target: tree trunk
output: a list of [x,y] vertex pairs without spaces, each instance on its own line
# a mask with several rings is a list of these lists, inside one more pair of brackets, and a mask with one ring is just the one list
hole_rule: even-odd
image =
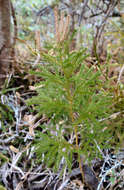
[[10,24],[11,20],[10,22],[11,16],[11,7],[10,0],[0,0],[0,89],[4,83],[8,73],[9,69],[10,62],[11,46],[11,39]]

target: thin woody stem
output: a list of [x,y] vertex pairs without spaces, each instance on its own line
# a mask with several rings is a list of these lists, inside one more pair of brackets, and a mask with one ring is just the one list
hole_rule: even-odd
[[[75,120],[72,106],[73,104],[73,99],[69,90],[68,93],[69,97],[68,98],[70,106],[70,117],[73,124]],[[76,147],[77,153],[79,149],[78,134],[78,128],[76,124],[74,127],[74,132],[76,139]],[[82,182],[84,182],[84,173],[82,167],[80,156],[81,155],[78,155],[79,159],[78,157],[79,166],[82,178]]]

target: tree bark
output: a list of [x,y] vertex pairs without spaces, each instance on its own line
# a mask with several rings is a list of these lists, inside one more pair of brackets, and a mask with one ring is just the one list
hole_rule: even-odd
[[10,22],[11,16],[11,5],[10,0],[0,0],[0,88],[2,88],[2,86],[4,83],[8,73],[9,69],[10,62],[11,48],[11,37],[10,24],[11,20]]

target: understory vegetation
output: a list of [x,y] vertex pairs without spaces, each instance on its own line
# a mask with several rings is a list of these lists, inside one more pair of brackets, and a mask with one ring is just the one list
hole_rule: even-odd
[[12,22],[12,33],[15,27],[19,35],[15,37],[16,41],[14,55],[9,73],[3,87],[0,92],[0,190],[82,190],[124,190],[124,132],[123,128],[124,124],[124,57],[123,53],[124,49],[124,6],[123,2],[115,0],[111,1],[85,1],[81,3],[80,1],[50,1],[42,3],[39,1],[29,1],[27,2],[14,0],[12,1],[18,25]]

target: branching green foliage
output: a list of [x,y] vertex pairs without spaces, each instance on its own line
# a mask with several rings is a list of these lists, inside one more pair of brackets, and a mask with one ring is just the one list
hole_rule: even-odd
[[119,84],[113,88],[114,93],[112,94],[114,94],[113,101],[114,103],[112,107],[113,111],[113,115],[112,113],[111,117],[109,121],[109,124],[111,128],[111,134],[115,135],[114,136],[113,140],[112,138],[112,143],[117,146],[114,148],[123,148],[123,143],[124,135],[123,131],[124,119],[124,96],[123,92],[124,88],[123,84],[119,83],[121,84]]
[[0,190],[6,190],[6,188],[4,188],[1,184],[0,186]]
[[13,120],[13,113],[11,109],[10,110],[9,106],[5,105],[0,102],[0,120],[1,122],[0,123],[3,130],[4,128],[4,121],[8,121],[12,122]]
[[[37,150],[39,160],[43,159],[44,158],[40,156],[44,153],[45,155],[44,161],[46,162],[48,167],[54,166],[54,168],[56,171],[59,167],[61,162],[62,157],[64,157],[66,161],[63,165],[68,165],[68,168],[71,169],[72,160],[72,156],[74,152],[76,152],[75,148],[72,144],[68,143],[67,142],[64,138],[61,133],[59,135],[57,132],[57,136],[55,135],[51,135],[50,131],[48,136],[48,134],[39,133],[37,137],[41,138],[41,141],[37,141],[36,146],[36,152]],[[41,142],[42,140],[42,144]]]
[[[56,169],[59,169],[60,165],[60,161],[64,158],[65,159],[65,163],[70,169],[71,167],[73,154],[74,152],[78,154],[79,164],[81,170],[81,166],[80,155],[85,155],[87,159],[91,159],[97,155],[98,157],[99,152],[96,147],[97,142],[101,148],[105,147],[110,139],[109,134],[109,130],[104,122],[104,118],[108,117],[108,113],[111,97],[103,88],[104,82],[99,79],[100,74],[101,75],[100,71],[95,72],[93,68],[89,68],[85,65],[84,61],[88,55],[87,56],[85,48],[78,51],[69,52],[69,43],[64,42],[51,48],[48,54],[43,54],[44,64],[39,66],[39,72],[32,72],[39,76],[41,76],[42,80],[38,85],[37,91],[38,95],[28,100],[28,105],[34,105],[35,108],[40,115],[45,114],[49,119],[49,123],[41,126],[43,132],[38,132],[35,143],[35,150],[38,155],[40,160],[44,160],[49,167],[52,166]],[[75,139],[71,141],[68,140],[73,133]]]
[[4,154],[0,153],[0,164],[1,166],[4,162],[8,162],[9,160]]

